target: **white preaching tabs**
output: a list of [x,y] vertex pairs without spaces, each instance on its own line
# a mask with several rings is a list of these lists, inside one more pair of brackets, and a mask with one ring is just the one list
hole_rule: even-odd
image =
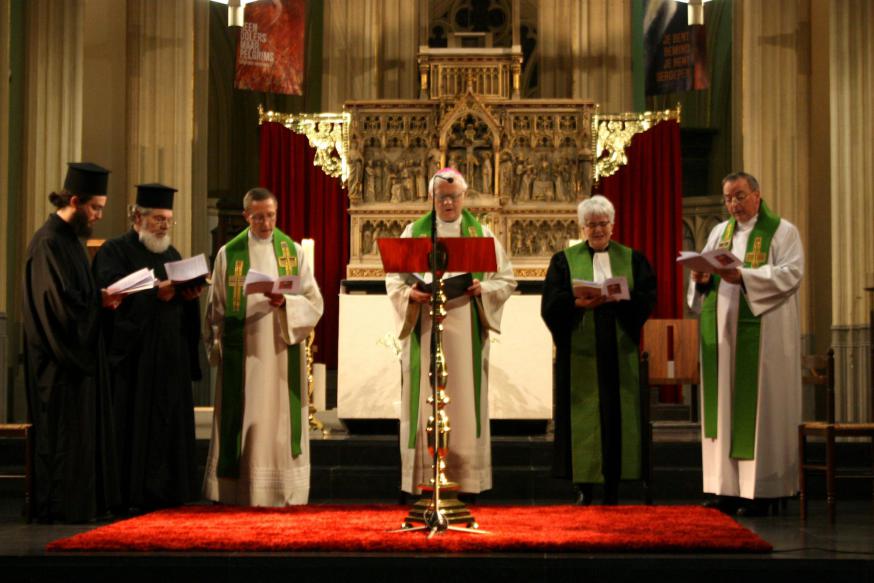
[[675,260],[682,265],[700,273],[712,273],[717,269],[731,269],[740,267],[744,264],[728,249],[714,249],[703,253],[699,253],[692,251],[681,251],[679,257]]
[[107,291],[110,295],[125,294],[129,294],[154,288],[157,281],[154,274],[154,270],[147,268],[143,268],[120,279],[108,287]]
[[602,282],[597,282],[578,279],[573,279],[573,293],[575,297],[582,298],[593,299],[605,295],[608,301],[630,300],[630,295],[627,280],[623,275],[606,279]]
[[245,283],[245,293],[248,295],[259,293],[268,294],[278,294],[295,295],[301,293],[300,275],[289,275],[275,278],[250,268],[246,276]]
[[188,282],[202,278],[205,280],[209,273],[207,262],[204,253],[199,255],[182,260],[165,263],[165,267],[168,279],[175,284]]

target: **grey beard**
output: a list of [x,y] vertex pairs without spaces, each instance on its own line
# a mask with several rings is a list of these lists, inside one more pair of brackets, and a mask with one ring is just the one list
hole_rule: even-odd
[[160,254],[166,252],[172,242],[169,233],[160,238],[148,231],[144,230],[138,232],[140,242],[152,253]]

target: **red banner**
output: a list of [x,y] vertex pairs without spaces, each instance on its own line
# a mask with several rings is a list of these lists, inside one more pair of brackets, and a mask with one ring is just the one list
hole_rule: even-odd
[[304,44],[305,0],[258,0],[245,6],[244,25],[241,29],[237,52],[235,87],[239,89],[297,95],[302,94],[304,75]]

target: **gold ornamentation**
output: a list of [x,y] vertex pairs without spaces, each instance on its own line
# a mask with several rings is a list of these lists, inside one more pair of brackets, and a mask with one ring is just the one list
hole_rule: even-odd
[[593,118],[593,130],[592,134],[595,140],[595,152],[594,179],[597,183],[600,178],[613,175],[623,166],[627,164],[628,160],[625,150],[630,144],[634,136],[649,129],[661,121],[675,120],[680,124],[681,116],[681,107],[679,103],[676,108],[661,111],[637,113],[611,114],[600,114],[596,112]]
[[291,255],[288,243],[282,240],[281,244],[282,254],[277,258],[279,267],[281,267],[284,271],[284,275],[291,275],[293,269],[297,267],[298,261],[296,256]]
[[352,279],[384,279],[386,274],[381,268],[368,268],[356,267],[349,265],[347,268],[347,278]]
[[350,121],[349,113],[287,114],[271,111],[264,112],[263,107],[259,105],[259,125],[268,122],[280,123],[295,133],[306,135],[311,146],[316,149],[314,160],[314,165],[321,168],[328,176],[339,177],[345,183],[349,176],[349,169],[347,155],[349,148],[348,126]]
[[514,268],[514,276],[519,279],[541,279],[545,278],[546,274],[546,268]]
[[767,259],[767,255],[762,252],[762,237],[756,237],[752,251],[745,256],[745,261],[749,263],[752,268],[756,268],[763,264]]
[[314,377],[313,370],[315,349],[313,347],[315,336],[315,330],[312,330],[305,341],[306,380],[307,382],[308,408],[308,420],[310,428],[322,431],[324,433],[329,433],[328,429],[316,418],[315,414],[317,411],[314,402]]
[[243,287],[245,282],[245,278],[243,275],[244,261],[239,259],[235,261],[234,275],[228,278],[228,284],[233,290],[233,308],[235,312],[240,310]]

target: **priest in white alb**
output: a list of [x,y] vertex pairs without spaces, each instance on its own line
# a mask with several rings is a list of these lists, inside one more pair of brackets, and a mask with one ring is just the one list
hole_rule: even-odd
[[[301,246],[275,227],[277,202],[273,194],[262,188],[254,188],[243,197],[244,215],[250,226],[219,250],[214,264],[213,283],[207,313],[208,343],[211,363],[218,366],[212,435],[204,483],[204,498],[229,504],[253,506],[282,506],[308,502],[310,476],[305,341],[323,313],[323,299]],[[250,268],[271,277],[299,276],[299,293],[245,293],[244,282]]]
[[[488,404],[488,369],[490,332],[499,332],[503,306],[516,287],[512,267],[502,247],[488,227],[479,223],[472,213],[463,209],[467,183],[456,169],[444,168],[431,177],[428,192],[436,201],[438,237],[493,237],[497,262],[497,273],[472,274],[472,283],[463,295],[447,301],[443,337],[448,374],[447,393],[451,402],[445,407],[451,426],[446,474],[447,479],[459,484],[461,493],[470,495],[468,501],[492,486],[490,438]],[[403,491],[413,494],[420,493],[420,485],[429,481],[432,474],[432,458],[428,452],[426,429],[431,407],[427,402],[430,392],[429,369],[431,322],[429,304],[431,295],[402,274],[390,274],[386,280],[387,293],[393,305],[403,346],[403,375],[400,434]],[[404,228],[401,237],[431,237],[431,212]],[[446,273],[444,279],[459,274]]]
[[771,210],[762,199],[756,178],[742,171],[723,178],[723,199],[731,218],[713,228],[704,250],[728,249],[744,263],[741,267],[717,270],[712,274],[692,271],[687,300],[692,311],[700,312],[703,491],[716,495],[704,505],[745,516],[765,514],[771,500],[796,494],[798,477],[797,428],[801,418],[801,398],[799,289],[804,269],[803,247],[797,228]]

